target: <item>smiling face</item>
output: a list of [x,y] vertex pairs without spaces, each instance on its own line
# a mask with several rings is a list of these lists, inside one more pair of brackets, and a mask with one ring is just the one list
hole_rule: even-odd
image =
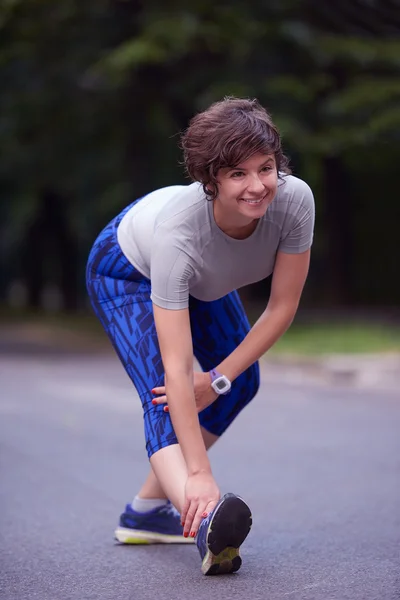
[[257,153],[233,168],[225,168],[220,170],[217,177],[218,187],[218,194],[214,202],[214,212],[216,220],[220,226],[224,223],[229,227],[246,227],[263,216],[276,195],[278,182],[278,176],[274,154],[268,154]]

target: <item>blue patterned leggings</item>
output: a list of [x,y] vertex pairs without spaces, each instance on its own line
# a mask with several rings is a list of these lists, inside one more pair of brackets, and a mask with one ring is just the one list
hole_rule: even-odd
[[[94,310],[135,387],[142,402],[147,453],[149,457],[161,448],[178,443],[169,414],[163,411],[163,405],[152,406],[152,388],[164,385],[164,371],[157,338],[150,295],[152,283],[136,269],[124,256],[117,241],[117,228],[122,218],[132,205],[130,205],[106,226],[96,240],[90,253],[87,266],[87,290]],[[233,292],[213,302],[203,302],[190,296],[189,309],[194,353],[204,372],[214,368],[233,351],[249,331],[249,324],[237,292]],[[255,395],[259,386],[259,365],[255,363],[235,380],[228,395],[218,397],[216,401],[199,414],[200,424],[211,433],[220,436]]]

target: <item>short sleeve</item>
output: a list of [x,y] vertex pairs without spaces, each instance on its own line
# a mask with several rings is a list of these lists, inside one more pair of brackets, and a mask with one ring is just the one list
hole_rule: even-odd
[[187,251],[187,246],[178,241],[173,239],[169,236],[164,238],[160,230],[154,237],[154,242],[151,254],[150,272],[151,286],[151,299],[158,307],[174,310],[183,309],[189,307],[189,285],[194,273],[189,253]]
[[288,213],[282,231],[281,238],[278,250],[287,253],[295,254],[304,252],[310,248],[313,241],[313,237],[315,217],[315,206],[313,194],[309,186],[303,181],[298,179],[296,182],[296,187],[289,202],[288,209]]

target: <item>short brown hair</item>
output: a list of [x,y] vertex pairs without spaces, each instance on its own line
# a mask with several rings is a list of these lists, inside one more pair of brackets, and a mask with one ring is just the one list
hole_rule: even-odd
[[[222,168],[235,167],[257,153],[274,154],[278,172],[290,173],[288,166],[288,160],[282,151],[280,135],[269,114],[256,99],[242,99],[227,96],[224,100],[214,103],[206,110],[193,117],[181,138],[181,145],[184,155],[184,164],[190,179],[201,182],[208,199],[213,199],[218,195],[217,177],[218,171]],[[211,190],[205,187],[211,183]]]

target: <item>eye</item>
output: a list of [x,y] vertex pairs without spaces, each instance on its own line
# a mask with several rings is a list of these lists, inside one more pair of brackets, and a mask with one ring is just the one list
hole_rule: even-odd
[[266,166],[262,168],[263,173],[264,172],[268,172],[272,170],[273,170],[271,166]]
[[244,172],[240,171],[237,171],[231,174],[232,179],[233,178],[236,178],[244,175]]

